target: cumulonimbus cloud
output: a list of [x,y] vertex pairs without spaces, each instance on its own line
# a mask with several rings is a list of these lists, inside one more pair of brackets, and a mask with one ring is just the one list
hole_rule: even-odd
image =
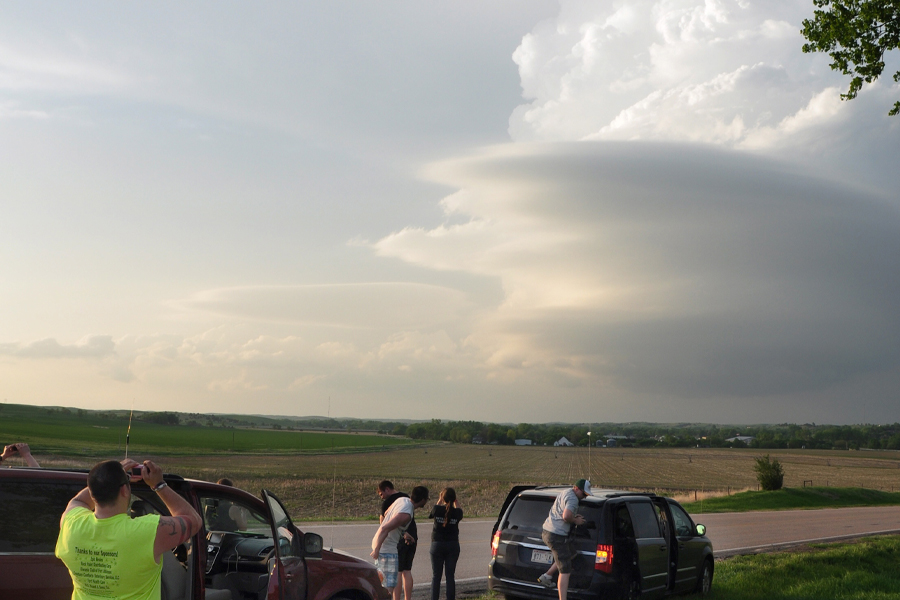
[[[849,82],[829,68],[826,54],[803,54],[802,20],[812,16],[813,4],[800,0],[637,0],[597,3],[562,0],[558,16],[535,27],[523,40],[513,56],[519,70],[525,101],[510,117],[510,135],[514,141],[627,140],[657,140],[702,142],[737,148],[772,149],[790,145],[795,156],[799,135],[809,151],[816,143],[806,133],[838,143],[848,129],[866,136],[893,124],[883,119],[899,89],[887,79],[866,88],[858,101],[845,103],[838,98]],[[868,114],[874,110],[881,119],[872,120]]]
[[897,368],[900,350],[900,267],[894,259],[900,251],[900,214],[882,198],[832,180],[813,179],[794,166],[743,153],[690,144],[585,142],[564,144],[514,144],[433,166],[430,176],[460,190],[443,201],[451,225],[431,230],[406,228],[375,243],[376,252],[425,267],[469,271],[501,279],[507,301],[494,314],[480,322],[471,338],[494,356],[516,357],[513,364],[563,373],[584,380],[605,380],[632,391],[690,396],[761,396],[827,387],[875,371]]

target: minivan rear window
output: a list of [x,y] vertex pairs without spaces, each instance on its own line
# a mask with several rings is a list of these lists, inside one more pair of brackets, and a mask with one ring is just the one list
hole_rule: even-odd
[[[505,529],[527,529],[539,532],[548,515],[555,498],[524,496],[520,496],[513,503],[503,527]],[[600,525],[601,505],[592,503],[579,503],[578,513],[584,516],[586,521],[585,525],[575,527],[575,537],[596,537],[596,531]]]
[[18,481],[5,480],[0,489],[0,553],[50,553],[54,552],[59,530],[59,520],[68,503],[84,486],[83,484]]
[[540,530],[544,521],[547,517],[553,502],[555,498],[520,496],[513,503],[504,526],[505,529],[518,529],[522,528],[529,529]]

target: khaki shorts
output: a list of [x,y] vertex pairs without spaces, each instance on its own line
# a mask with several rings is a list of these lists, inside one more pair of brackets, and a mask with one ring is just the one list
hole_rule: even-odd
[[542,533],[542,539],[551,551],[560,573],[567,574],[573,572],[573,562],[577,554],[573,540],[568,537],[543,530]]

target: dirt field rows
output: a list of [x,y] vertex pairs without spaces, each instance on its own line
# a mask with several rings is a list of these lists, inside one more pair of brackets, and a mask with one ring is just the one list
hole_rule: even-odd
[[[694,493],[707,495],[755,489],[754,458],[767,453],[784,465],[786,487],[818,486],[861,487],[891,491],[900,491],[900,452],[774,451],[719,449],[601,449],[438,444],[433,446],[351,454],[300,456],[166,457],[159,459],[167,471],[212,481],[228,475],[238,486],[256,493],[262,488],[270,489],[283,500],[296,519],[316,520],[373,518],[378,502],[374,490],[380,479],[391,479],[399,489],[408,490],[417,484],[427,485],[435,498],[441,487],[455,486],[469,516],[495,516],[512,484],[568,484],[588,475],[595,486],[659,491],[673,496],[693,499]],[[49,458],[45,466],[65,462]]]

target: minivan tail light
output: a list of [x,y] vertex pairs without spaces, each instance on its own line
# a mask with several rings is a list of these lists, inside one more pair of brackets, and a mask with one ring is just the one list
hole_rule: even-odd
[[495,533],[492,539],[491,548],[491,554],[492,558],[496,557],[500,541],[501,534],[499,530],[495,532]]
[[607,573],[611,573],[613,564],[613,545],[599,544],[596,549],[595,566],[595,570]]

